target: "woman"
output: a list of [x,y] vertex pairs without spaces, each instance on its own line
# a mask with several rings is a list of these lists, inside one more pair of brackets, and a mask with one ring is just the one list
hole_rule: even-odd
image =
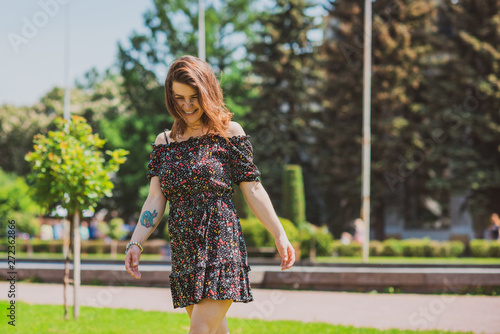
[[282,259],[281,266],[282,271],[291,268],[295,260],[294,251],[277,216],[267,193],[260,182],[260,172],[253,163],[252,147],[246,134],[238,123],[231,121],[232,114],[224,105],[222,91],[214,73],[206,62],[191,56],[183,56],[175,61],[170,69],[165,82],[165,97],[168,111],[174,119],[172,130],[160,133],[152,147],[147,177],[150,181],[149,195],[144,204],[138,224],[127,247],[125,262],[127,271],[134,277],[140,279],[141,275],[138,268],[143,243],[155,229],[163,216],[167,199],[170,203],[168,226],[171,244],[172,268],[170,283],[174,308],[185,307],[191,320],[190,333],[229,333],[225,316],[232,302],[251,302],[253,297],[248,278],[247,254],[239,220],[232,202],[232,182],[239,185],[252,211],[274,237],[278,251]]

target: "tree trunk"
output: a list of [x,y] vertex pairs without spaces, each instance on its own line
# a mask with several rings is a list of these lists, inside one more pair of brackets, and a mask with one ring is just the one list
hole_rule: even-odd
[[73,278],[74,294],[74,303],[73,314],[74,318],[78,318],[79,314],[79,298],[80,276],[81,272],[80,271],[80,247],[81,249],[80,240],[80,233],[79,229],[80,221],[80,217],[79,208],[77,207],[74,214],[73,235],[74,242],[73,246],[74,248],[73,250],[74,264],[73,268],[74,272]]
[[67,289],[68,285],[71,281],[69,277],[69,263],[70,261],[72,240],[71,231],[73,224],[66,219],[63,219],[63,229],[64,233],[63,238],[63,253],[65,260],[64,270],[63,287],[64,311],[64,319],[67,320],[68,318]]

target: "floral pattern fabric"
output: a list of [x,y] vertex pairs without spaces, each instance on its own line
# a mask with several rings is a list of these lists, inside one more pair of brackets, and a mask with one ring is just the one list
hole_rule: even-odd
[[147,178],[158,177],[164,195],[170,204],[168,223],[171,247],[172,271],[169,277],[174,309],[198,303],[203,298],[241,302],[249,302],[254,300],[247,274],[251,269],[247,261],[247,252],[238,215],[232,201],[233,188],[232,182],[238,184],[244,181],[260,181],[260,172],[253,162],[253,151],[248,135],[229,137],[228,141],[219,134],[208,134],[198,137],[193,137],[181,142],[170,142],[166,144],[153,144],[148,167]]

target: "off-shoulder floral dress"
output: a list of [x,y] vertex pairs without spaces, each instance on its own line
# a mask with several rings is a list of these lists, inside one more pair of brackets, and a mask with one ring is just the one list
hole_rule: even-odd
[[167,144],[153,144],[148,166],[147,179],[158,176],[162,191],[170,205],[168,224],[171,246],[172,272],[169,277],[174,308],[179,308],[198,303],[203,298],[241,302],[254,301],[248,277],[248,273],[251,269],[247,261],[247,253],[239,218],[232,201],[233,188],[232,182],[238,184],[243,181],[260,181],[260,172],[253,162],[253,151],[248,135],[229,137],[228,143],[223,136],[211,133],[179,142],[167,140]]

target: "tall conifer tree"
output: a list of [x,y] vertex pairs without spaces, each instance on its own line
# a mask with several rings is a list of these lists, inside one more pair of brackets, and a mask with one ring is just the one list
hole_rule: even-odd
[[[422,152],[427,135],[426,118],[433,110],[421,88],[433,80],[430,71],[435,48],[439,41],[433,39],[437,14],[435,3],[431,0],[399,1],[378,0],[373,5],[372,104],[372,183],[372,221],[378,238],[383,238],[383,222],[387,204],[399,199],[398,207],[404,208],[399,214],[406,218],[409,225],[416,225],[425,215],[433,216],[425,207],[423,199],[427,196],[425,185],[429,160],[420,156],[415,161],[415,152]],[[317,141],[328,145],[317,145],[315,154],[321,158],[317,166],[319,174],[324,180],[325,196],[330,201],[328,207],[332,208],[330,219],[335,223],[335,234],[346,228],[345,223],[359,216],[361,203],[361,159],[362,115],[364,0],[344,1],[332,1],[323,51],[326,60],[325,69],[327,73],[326,96],[326,108],[320,119],[326,126],[319,128],[323,140]]]
[[249,132],[253,133],[256,158],[265,176],[265,182],[273,199],[278,202],[281,197],[281,175],[284,164],[299,164],[303,166],[306,186],[310,185],[307,178],[310,174],[307,169],[310,159],[306,152],[307,141],[312,135],[307,124],[308,114],[319,109],[319,97],[317,89],[318,77],[315,45],[308,36],[309,32],[316,27],[314,19],[306,13],[317,4],[307,0],[277,0],[272,10],[260,12],[258,22],[260,29],[256,38],[247,49],[253,69],[252,76],[252,83],[249,88],[252,92],[253,98],[248,101],[252,111],[245,116],[249,126]]
[[452,70],[455,74],[457,88],[449,94],[454,104],[447,110],[444,118],[449,136],[449,143],[442,154],[448,156],[448,176],[434,186],[448,188],[451,192],[468,195],[467,204],[473,215],[478,236],[482,236],[482,228],[489,224],[489,215],[493,212],[500,212],[500,49],[500,0],[467,0],[453,1],[447,0],[442,2],[442,23],[453,43],[449,50],[450,54],[454,55]]

